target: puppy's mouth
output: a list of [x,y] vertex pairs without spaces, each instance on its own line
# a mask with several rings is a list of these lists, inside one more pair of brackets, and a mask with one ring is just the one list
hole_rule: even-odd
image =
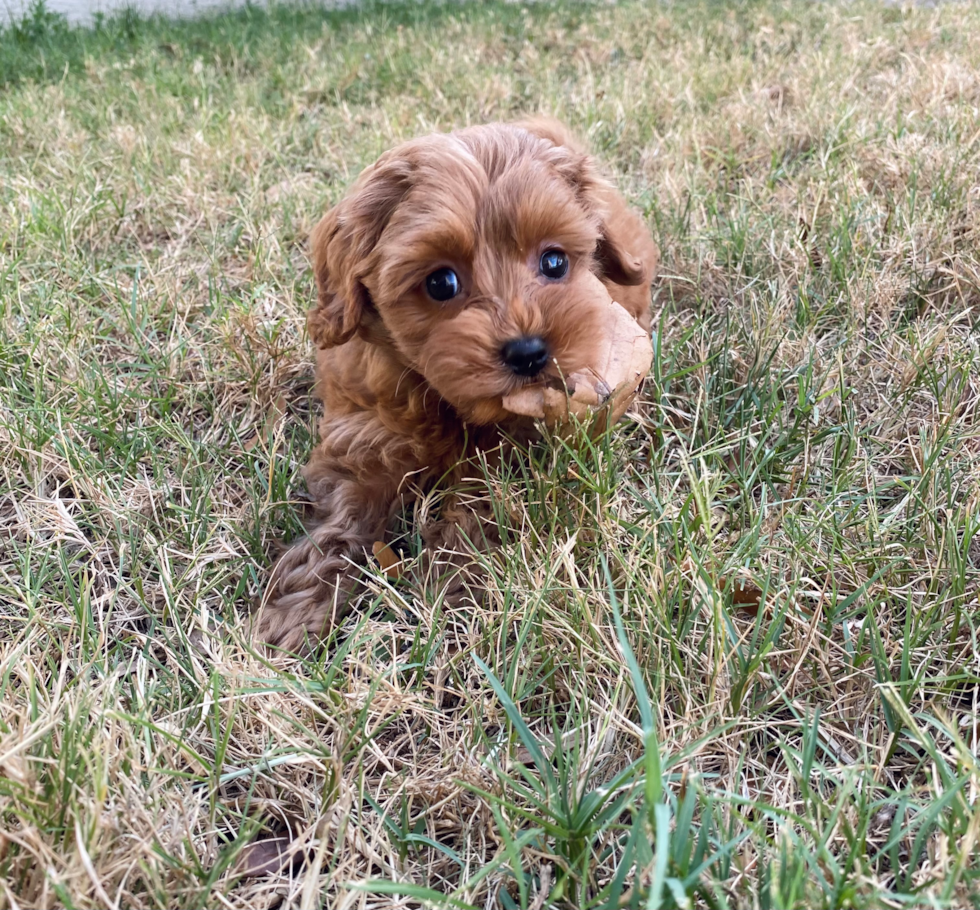
[[582,394],[590,395],[594,393],[598,398],[607,397],[611,392],[606,382],[591,368],[576,371],[566,376],[559,374],[544,374],[533,377],[516,377],[515,392],[535,388],[556,390],[564,393],[573,398],[578,390]]
[[521,382],[516,390],[503,396],[501,402],[504,409],[512,414],[540,419],[565,410],[570,404],[574,410],[576,405],[596,409],[603,407],[610,400],[612,390],[606,381],[592,369],[578,370],[566,377],[558,376],[544,376],[530,377]]

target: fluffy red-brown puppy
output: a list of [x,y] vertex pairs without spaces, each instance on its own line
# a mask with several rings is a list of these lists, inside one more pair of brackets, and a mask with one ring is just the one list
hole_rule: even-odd
[[651,283],[660,257],[648,230],[559,122],[539,120],[481,126],[415,139],[392,149],[363,171],[340,203],[315,227],[310,244],[319,299],[307,323],[318,349],[318,393],[325,405],[318,444],[305,471],[316,524],[277,561],[256,622],[260,641],[294,651],[325,633],[342,611],[357,574],[350,561],[363,561],[366,548],[381,539],[409,484],[417,489],[452,475],[454,466],[477,450],[497,447],[503,435],[528,438],[533,432],[532,422],[506,411],[502,399],[524,386],[590,369],[601,357],[602,326],[612,297],[649,331]]

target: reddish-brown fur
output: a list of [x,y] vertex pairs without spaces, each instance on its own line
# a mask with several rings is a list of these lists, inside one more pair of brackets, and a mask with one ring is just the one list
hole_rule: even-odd
[[[567,376],[598,361],[598,322],[609,297],[598,298],[590,274],[598,275],[608,293],[649,330],[650,287],[659,253],[646,228],[558,122],[541,120],[518,124],[495,124],[416,139],[390,150],[360,175],[343,200],[322,219],[310,238],[319,302],[309,315],[309,333],[318,346],[318,392],[324,403],[320,442],[304,472],[318,523],[278,560],[258,618],[257,635],[264,642],[293,651],[324,633],[340,613],[352,586],[351,560],[363,560],[365,548],[380,539],[409,482],[417,487],[452,474],[453,468],[473,451],[498,446],[502,434],[530,436],[534,428],[504,410],[501,399],[524,383],[501,363],[501,345],[515,337],[534,334],[547,338],[553,358],[544,375]],[[466,294],[461,298],[438,304],[425,294],[424,277],[447,265],[459,274]],[[558,246],[570,257],[570,269],[563,280],[551,282],[537,274],[540,254]]]

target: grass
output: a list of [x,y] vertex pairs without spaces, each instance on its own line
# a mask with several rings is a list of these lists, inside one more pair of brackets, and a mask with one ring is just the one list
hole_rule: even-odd
[[[306,7],[251,8],[183,23],[125,15],[79,30],[38,9],[0,35],[0,907],[685,907],[979,907],[980,495],[980,193],[980,8],[965,3],[914,9],[863,2],[624,3],[410,4],[327,11]],[[262,590],[275,543],[299,533],[298,473],[313,440],[312,352],[303,327],[313,288],[303,242],[321,213],[384,147],[421,132],[541,110],[561,116],[585,136],[650,224],[665,253],[654,301],[658,332],[654,367],[633,415],[601,442],[553,440],[495,473],[473,468],[502,525],[505,547],[483,561],[489,592],[469,609],[443,602],[416,559],[396,582],[371,569],[363,605],[315,658],[270,663],[248,647],[247,604]],[[415,536],[430,502],[405,522]]]

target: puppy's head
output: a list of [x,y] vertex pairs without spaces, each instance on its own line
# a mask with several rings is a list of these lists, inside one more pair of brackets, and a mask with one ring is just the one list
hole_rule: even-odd
[[357,334],[373,343],[388,345],[466,420],[482,425],[506,419],[502,398],[529,384],[555,380],[592,367],[601,358],[602,321],[613,289],[649,285],[655,265],[655,247],[636,217],[629,215],[614,189],[598,175],[589,156],[570,145],[558,124],[538,123],[525,125],[491,125],[411,141],[388,152],[362,173],[343,200],[321,220],[310,240],[319,301],[309,318],[310,335],[321,348],[342,344]]

